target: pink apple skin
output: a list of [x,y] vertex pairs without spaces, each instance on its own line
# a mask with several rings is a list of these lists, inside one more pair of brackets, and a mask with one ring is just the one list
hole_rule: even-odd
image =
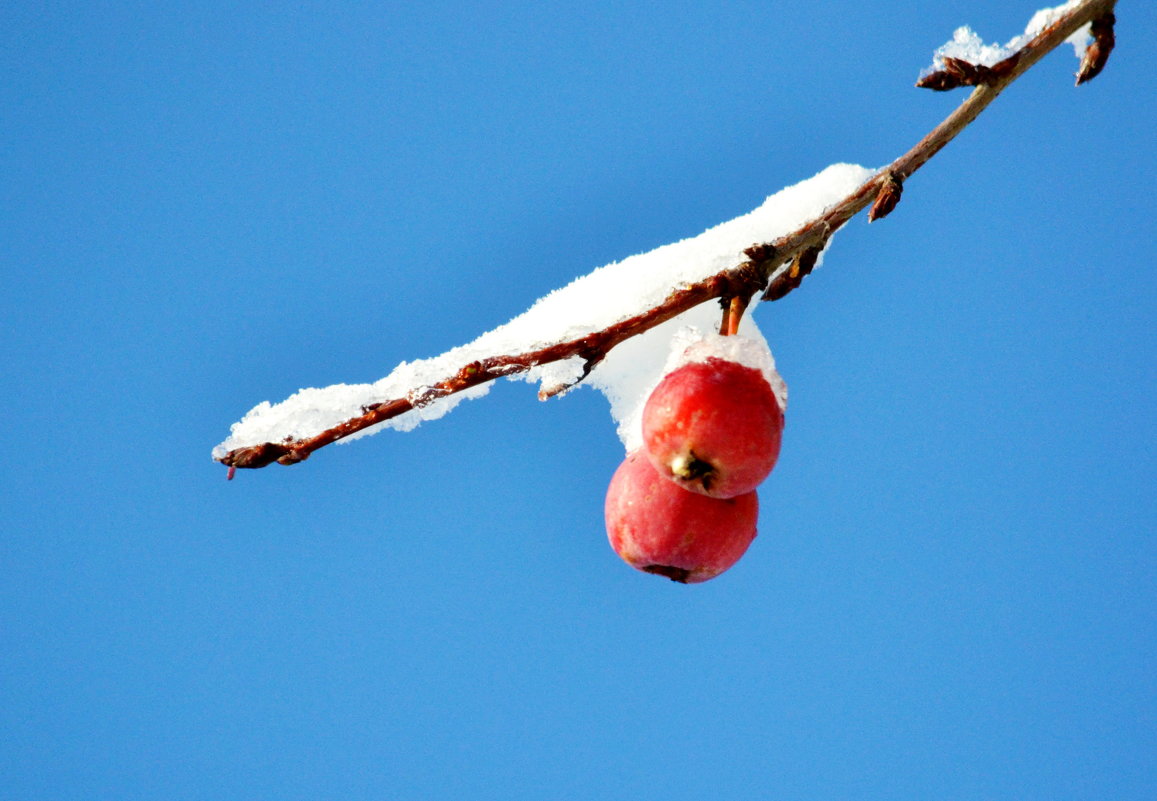
[[650,461],[660,473],[687,489],[717,498],[730,498],[752,491],[766,478],[776,463],[780,449],[784,416],[772,389],[760,371],[726,360],[711,358],[704,362],[689,363],[668,374],[655,389],[645,405],[642,424],[645,450]]
[[628,455],[612,477],[606,499],[605,516],[609,542],[621,558],[636,569],[664,576],[681,583],[699,583],[718,576],[737,562],[755,537],[758,512],[758,500],[755,491],[730,499],[718,499],[687,491],[660,475],[640,450]]

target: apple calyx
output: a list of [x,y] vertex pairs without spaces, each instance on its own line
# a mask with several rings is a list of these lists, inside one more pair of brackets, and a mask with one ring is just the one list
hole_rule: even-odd
[[642,422],[644,451],[657,471],[687,490],[716,498],[731,498],[754,490],[769,474],[778,459],[785,418],[775,394],[764,375],[755,368],[712,356],[705,360],[685,364],[665,376],[645,403]]

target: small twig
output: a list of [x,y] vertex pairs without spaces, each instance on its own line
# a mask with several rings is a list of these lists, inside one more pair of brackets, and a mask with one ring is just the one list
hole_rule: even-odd
[[994,85],[1013,71],[1019,59],[1019,51],[990,67],[980,64],[974,64],[959,58],[943,56],[944,69],[930,73],[917,81],[916,88],[927,88],[936,91],[946,91],[965,86]]
[[273,463],[292,464],[305,460],[314,450],[435,400],[516,372],[578,356],[586,360],[583,372],[575,382],[545,389],[540,397],[558,395],[583,380],[613,347],[711,299],[729,298],[727,327],[739,324],[732,303],[762,290],[764,300],[778,300],[797,288],[815,264],[830,236],[850,219],[874,201],[870,219],[881,219],[897,205],[905,181],[971,122],[1009,84],[1085,24],[1095,20],[1093,31],[1096,40],[1082,65],[1079,82],[1088,81],[1102,69],[1113,44],[1113,0],[1086,0],[1053,22],[1009,58],[992,68],[970,69],[956,59],[950,69],[964,85],[977,85],[969,97],[950,115],[906,153],[843,199],[797,230],[770,243],[755,243],[744,251],[748,261],[703,280],[672,292],[662,304],[589,335],[520,354],[497,356],[470,363],[442,381],[403,397],[365,406],[361,414],[310,438],[238,448],[219,458],[231,468],[258,468]]
[[885,217],[893,211],[901,199],[903,188],[903,182],[893,173],[887,173],[874,202],[869,211],[868,218],[869,223]]
[[1115,45],[1115,15],[1111,11],[1098,18],[1093,20],[1090,27],[1095,41],[1087,48],[1076,76],[1076,85],[1080,85],[1091,80],[1099,74],[1104,67]]
[[750,293],[721,299],[724,308],[720,329],[720,335],[733,336],[737,334],[744,313],[750,303],[751,297]]

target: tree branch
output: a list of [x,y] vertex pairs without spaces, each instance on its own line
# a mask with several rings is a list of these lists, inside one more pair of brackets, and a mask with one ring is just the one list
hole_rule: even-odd
[[409,392],[406,396],[363,407],[362,413],[313,437],[239,448],[222,455],[218,461],[233,468],[260,468],[275,462],[291,465],[305,460],[313,451],[362,430],[442,398],[505,376],[557,361],[578,357],[585,361],[581,376],[572,383],[543,389],[539,396],[544,399],[559,394],[585,379],[592,369],[617,345],[710,300],[719,299],[740,313],[754,294],[762,290],[764,300],[778,300],[793,291],[811,271],[831,235],[871,203],[869,222],[882,218],[894,209],[900,198],[904,182],[977,117],[1012,82],[1086,23],[1093,23],[1094,44],[1089,47],[1078,73],[1078,85],[1100,73],[1114,44],[1114,0],[1085,0],[1064,13],[1008,58],[989,68],[946,57],[944,69],[922,77],[916,86],[944,91],[961,86],[977,87],[959,107],[908,151],[822,214],[791,233],[768,243],[755,243],[743,252],[748,260],[708,278],[672,292],[663,303],[591,334],[521,354],[497,356],[469,363],[444,380]]

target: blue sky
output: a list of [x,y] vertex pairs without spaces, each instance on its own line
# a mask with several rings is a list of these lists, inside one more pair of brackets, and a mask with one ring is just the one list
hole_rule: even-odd
[[208,452],[251,405],[312,385],[376,380],[396,364],[468,341],[589,268],[701,231],[836,161],[883,165],[911,146],[963,98],[914,90],[912,83],[958,24],[1001,42],[1021,32],[1036,6],[983,0],[973,3],[807,3],[213,4],[8,3],[0,13],[0,288],[7,457],[0,468],[0,781],[5,799],[1152,798],[1157,789],[1157,551],[1155,371],[1153,7],[1121,4],[1117,50],[1101,78],[1075,90],[1067,45],[1007,90],[980,120],[908,182],[902,205],[884,222],[852,221],[799,293],[754,310],[792,392],[780,464],[761,492],[760,534],[743,562],[717,581],[687,588],[630,570],[609,550],[602,525],[603,492],[622,453],[602,396],[586,390],[540,404],[529,386],[506,384],[431,425],[325,449],[301,466],[244,472],[230,483]]

